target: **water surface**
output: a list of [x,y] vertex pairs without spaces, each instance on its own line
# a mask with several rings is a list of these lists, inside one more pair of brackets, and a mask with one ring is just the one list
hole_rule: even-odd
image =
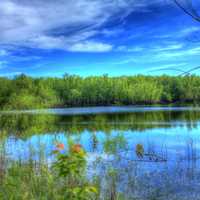
[[[32,159],[38,161],[42,159],[51,164],[52,158],[51,152],[55,147],[56,141],[64,143],[67,147],[68,139],[72,139],[78,143],[81,143],[88,155],[88,176],[100,175],[106,187],[106,170],[113,168],[119,171],[119,177],[118,181],[119,189],[124,192],[129,191],[126,195],[136,194],[140,185],[140,190],[145,191],[142,195],[146,195],[148,191],[143,188],[147,187],[154,188],[158,186],[161,191],[166,192],[164,188],[168,187],[174,196],[178,195],[189,198],[192,195],[199,195],[200,169],[200,108],[196,107],[104,107],[59,109],[4,112],[0,113],[1,149],[10,161],[19,159],[24,161]],[[144,154],[141,158],[136,152],[136,147],[139,143],[144,149]],[[137,182],[138,187],[133,188],[130,182]],[[185,195],[185,187],[189,192]]]

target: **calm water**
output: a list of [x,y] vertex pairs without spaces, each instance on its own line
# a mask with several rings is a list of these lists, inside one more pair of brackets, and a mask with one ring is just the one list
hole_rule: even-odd
[[[51,109],[47,110],[15,112],[5,112],[0,114],[0,130],[1,148],[8,160],[21,160],[25,161],[30,159],[37,160],[43,159],[47,162],[51,163],[52,159],[51,153],[55,146],[56,141],[61,142],[67,145],[69,138],[74,140],[82,145],[88,153],[88,176],[101,175],[102,180],[108,169],[113,168],[119,171],[118,177],[119,189],[130,195],[137,192],[136,181],[140,188],[145,188],[144,196],[149,192],[148,188],[159,187],[160,192],[164,187],[166,192],[174,195],[173,198],[177,195],[186,198],[196,197],[200,195],[199,189],[200,183],[200,108],[196,107],[100,107],[96,108]],[[136,147],[139,143],[144,149],[144,154],[142,157],[136,154]],[[108,184],[105,177],[104,185]]]

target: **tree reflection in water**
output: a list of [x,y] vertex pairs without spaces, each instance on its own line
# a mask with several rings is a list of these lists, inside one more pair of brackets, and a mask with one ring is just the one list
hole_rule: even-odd
[[[55,140],[60,140],[65,143],[69,136],[81,143],[88,152],[88,176],[99,178],[99,184],[101,185],[102,193],[115,196],[117,191],[124,195],[127,199],[131,199],[131,196],[141,197],[148,199],[157,195],[166,196],[170,194],[174,194],[178,191],[183,192],[185,188],[190,189],[194,192],[198,192],[197,188],[197,184],[200,174],[199,151],[197,147],[200,143],[195,130],[199,130],[200,112],[190,111],[155,111],[157,112],[150,111],[148,112],[142,112],[89,115],[66,116],[62,115],[34,114],[12,114],[0,115],[0,129],[1,133],[0,152],[0,176],[4,173],[6,150],[13,148],[13,152],[9,151],[9,153],[13,153],[16,159],[23,159],[27,155],[31,155],[32,159],[40,157],[39,162],[50,161],[49,154]],[[42,156],[47,157],[42,161]],[[18,156],[21,151],[21,156]],[[188,140],[188,133],[190,136]]]

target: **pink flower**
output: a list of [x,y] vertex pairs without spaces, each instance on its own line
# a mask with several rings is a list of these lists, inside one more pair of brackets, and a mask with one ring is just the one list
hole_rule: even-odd
[[60,150],[64,150],[64,144],[62,143],[58,143],[56,146],[57,149]]

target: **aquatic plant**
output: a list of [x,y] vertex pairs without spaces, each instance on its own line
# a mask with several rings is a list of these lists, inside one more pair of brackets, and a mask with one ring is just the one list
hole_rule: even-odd
[[[68,152],[63,153],[60,151],[53,151],[56,155],[56,160],[53,165],[53,169],[55,169],[59,179],[63,179],[64,177],[64,183],[62,186],[61,190],[64,191],[64,195],[66,199],[71,200],[86,200],[93,199],[97,198],[98,194],[98,189],[94,185],[89,182],[85,176],[86,166],[86,153],[80,144],[70,144]],[[56,145],[56,146],[58,150],[63,150],[64,148],[64,144],[60,143]]]
[[140,158],[142,158],[144,155],[144,148],[142,144],[138,144],[137,143],[136,148],[135,152],[136,150],[136,155]]

